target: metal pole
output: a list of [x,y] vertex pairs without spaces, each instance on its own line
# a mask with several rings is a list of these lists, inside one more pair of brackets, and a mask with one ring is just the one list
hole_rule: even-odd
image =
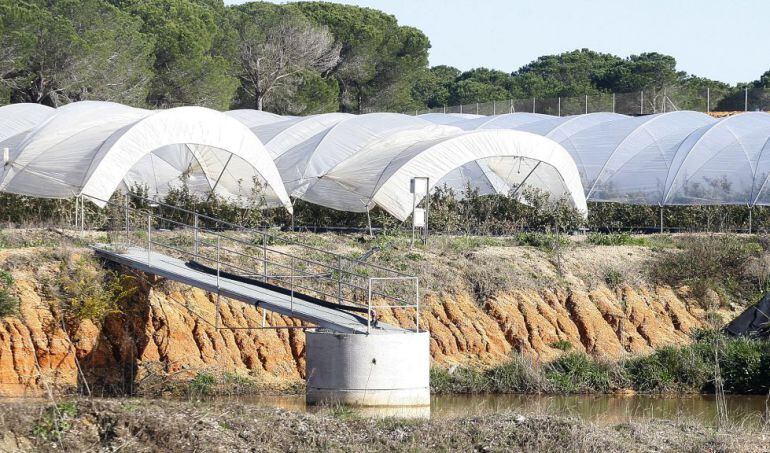
[[445,104],[443,107],[443,113],[446,114],[447,107]]
[[337,271],[338,289],[338,303],[340,303],[341,305],[342,299],[342,281],[341,283],[342,275],[342,256],[338,254],[337,259],[337,267],[338,273]]
[[640,105],[640,115],[643,115],[644,113],[644,92],[645,91],[641,90]]
[[152,216],[151,212],[148,212],[147,223],[147,258],[148,266],[150,265],[151,261],[151,226]]
[[420,307],[419,282],[419,278],[415,278],[416,294],[416,332],[419,333]]
[[429,195],[430,179],[425,177],[426,184],[425,207],[424,230],[424,239],[423,244],[427,245],[429,234],[429,225],[430,203],[430,193]]
[[367,213],[367,223],[369,235],[373,237],[372,223],[371,222],[370,211],[367,206],[366,215]]
[[263,281],[266,282],[267,280],[267,266],[268,268],[267,259],[267,249],[266,245],[267,241],[267,234],[263,232],[263,239],[262,243],[263,253]]
[[560,118],[561,114],[561,97],[558,97],[558,115]]
[[128,191],[125,195],[125,227],[126,243],[126,247],[128,247],[130,243],[130,229],[129,206],[129,195]]
[[80,219],[81,223],[80,228],[80,234],[82,238],[84,236],[85,224],[85,216],[84,199],[82,194],[80,195],[81,199],[80,204],[81,212]]
[[372,281],[371,276],[368,280],[368,299],[367,297],[368,302],[367,323],[367,335],[370,331],[371,325],[371,319],[372,309],[371,307],[372,303],[371,299],[372,291],[371,285],[372,287]]
[[220,236],[217,236],[216,253],[216,281],[217,293],[219,293],[220,287]]
[[749,223],[748,230],[749,234],[752,234],[752,216],[753,206],[749,205]]
[[533,108],[532,113],[536,113],[536,99],[537,98],[533,97],[533,101],[532,108]]
[[612,112],[615,113],[616,111],[616,95],[613,91],[612,96]]
[[463,113],[463,109],[462,102],[459,106],[459,113],[461,114]]
[[585,114],[588,114],[588,95],[585,95]]
[[215,313],[215,329],[219,331],[220,310],[220,294],[218,291],[216,296]]
[[745,111],[748,111],[748,86],[746,86],[745,89]]
[[290,305],[290,309],[293,314],[294,291],[294,286],[295,264],[295,258],[296,257],[292,256],[291,263],[291,267],[290,288],[291,294]]
[[199,216],[197,212],[194,215],[194,256],[198,257],[199,253]]
[[74,226],[74,231],[77,231],[79,228],[79,205],[80,197],[76,195],[75,200],[75,208],[74,223],[73,228]]
[[660,205],[660,233],[663,233],[664,225],[664,224],[663,205]]
[[496,101],[493,100],[493,115],[496,115]]
[[710,87],[707,87],[707,113],[710,113]]
[[515,110],[514,109],[513,99],[510,99],[510,112],[508,113],[514,113]]
[[476,105],[476,114],[480,113],[479,112],[479,103],[477,100]]

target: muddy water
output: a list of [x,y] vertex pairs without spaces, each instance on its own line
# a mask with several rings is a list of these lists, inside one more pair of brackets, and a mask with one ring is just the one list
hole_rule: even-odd
[[[666,397],[641,395],[627,396],[601,395],[597,396],[576,395],[566,396],[522,395],[443,395],[433,397],[430,408],[356,408],[352,410],[362,416],[385,417],[390,416],[416,418],[451,418],[493,414],[503,412],[516,412],[578,417],[593,422],[613,424],[654,418],[676,421],[696,421],[713,426],[717,421],[717,405],[713,396],[702,395]],[[729,422],[754,425],[763,424],[766,410],[766,396],[726,396],[726,411]],[[291,395],[269,396],[238,397],[240,402],[248,402],[262,406],[282,408],[293,411],[318,411],[319,407],[305,406],[304,395]]]

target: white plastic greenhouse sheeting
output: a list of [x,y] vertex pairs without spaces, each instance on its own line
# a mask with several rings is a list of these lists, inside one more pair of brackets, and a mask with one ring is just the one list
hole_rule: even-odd
[[263,111],[246,109],[241,109],[237,110],[226,111],[225,114],[241,122],[250,129],[252,129],[260,126],[278,122],[286,121],[288,118],[272,113]]
[[399,219],[404,221],[412,212],[413,196],[410,192],[411,179],[418,177],[428,177],[432,187],[440,186],[444,178],[455,170],[474,163],[480,163],[476,179],[468,182],[473,186],[481,183],[496,187],[500,193],[509,193],[522,183],[546,190],[555,197],[566,196],[582,212],[586,213],[586,204],[578,172],[573,160],[561,146],[546,138],[524,132],[500,130],[491,130],[457,133],[448,129],[432,140],[403,141],[400,145],[364,150],[342,161],[315,182],[302,198],[315,203],[341,210],[363,212],[377,205]]
[[[47,120],[56,110],[52,108],[38,104],[24,103],[0,106],[0,154],[6,148],[10,150],[16,149],[19,144],[30,130]],[[6,167],[5,162],[0,162],[0,179],[1,181]]]
[[437,124],[448,125],[456,125],[456,123],[478,118],[484,118],[484,115],[454,113],[453,113],[427,113],[418,115],[417,117]]
[[753,205],[770,205],[768,177],[770,173],[770,113],[751,112],[725,118],[713,124],[701,128],[687,138],[678,149],[668,176],[665,191],[665,204],[678,205],[722,204]]
[[419,141],[459,133],[459,129],[448,126],[437,125],[415,117],[390,113],[375,113],[356,116],[344,119],[324,131],[293,147],[278,158],[276,162],[289,192],[296,197],[337,209],[347,209],[353,205],[366,206],[362,201],[341,200],[347,194],[333,191],[334,185],[326,182],[336,177],[329,173],[338,165],[355,155],[362,153],[380,158]]
[[[128,171],[153,151],[179,144],[195,145],[184,149],[195,149],[195,155],[206,178],[231,187],[253,184],[250,180],[232,180],[244,175],[258,174],[280,203],[291,211],[291,204],[272,159],[254,134],[239,121],[215,111],[198,107],[183,107],[166,110],[149,111],[107,102],[86,102],[76,102],[60,108],[47,121],[31,131],[15,150],[11,150],[11,160],[0,182],[0,190],[13,193],[43,197],[62,198],[82,194],[105,201],[119,187]],[[241,159],[248,171],[242,172],[231,163],[233,156]],[[176,161],[184,161],[188,156],[176,156]],[[166,162],[175,160],[167,157]]]
[[518,129],[518,127],[531,123],[552,119],[555,117],[549,115],[534,113],[520,112],[522,113],[513,113],[482,117],[465,121],[453,124],[465,130],[490,129]]
[[251,129],[263,143],[273,158],[277,159],[289,150],[319,134],[323,133],[343,120],[354,117],[354,115],[346,113],[328,113],[304,117],[300,117],[262,125]]
[[639,117],[630,117],[613,113],[597,113],[564,117],[558,117],[529,113],[516,113],[466,121],[459,125],[465,129],[501,128],[531,132],[550,138],[563,146],[575,160],[589,201],[618,202],[659,205],[662,201],[667,179],[674,157],[681,143],[699,128],[714,124],[716,120],[702,113],[686,111],[680,111]]

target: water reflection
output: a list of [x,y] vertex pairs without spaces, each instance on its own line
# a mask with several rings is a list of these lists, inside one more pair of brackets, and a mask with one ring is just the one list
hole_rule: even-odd
[[[653,418],[680,421],[694,420],[713,426],[717,417],[715,398],[710,395],[677,396],[673,397],[639,395],[627,396],[603,395],[593,396],[585,395],[554,396],[550,395],[443,395],[431,397],[431,407],[380,407],[351,409],[358,415],[368,417],[437,418],[450,418],[485,415],[506,412],[520,412],[547,415],[572,416],[595,422],[614,424]],[[765,396],[726,396],[728,418],[732,423],[762,424],[765,410]],[[303,395],[259,395],[238,398],[239,401],[266,407],[274,407],[292,411],[311,412],[329,410],[329,407],[306,406]]]

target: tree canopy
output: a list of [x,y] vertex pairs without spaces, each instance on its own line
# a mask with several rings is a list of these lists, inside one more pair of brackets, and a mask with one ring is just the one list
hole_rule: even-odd
[[646,111],[654,111],[663,102],[676,103],[675,108],[705,109],[705,90],[710,89],[712,109],[742,109],[747,100],[751,106],[769,104],[770,70],[754,81],[733,86],[680,71],[673,56],[652,52],[624,57],[582,49],[540,57],[512,71],[481,67],[463,71],[451,66],[428,66],[429,39],[420,30],[399,24],[396,17],[374,9],[326,2],[301,2],[281,5],[261,2],[226,7],[222,0],[0,0],[0,102],[37,102],[54,106],[85,99],[109,100],[144,107],[169,107],[193,104],[220,109],[241,108],[264,108],[278,113],[299,115],[332,111],[404,111],[461,104],[517,99],[594,96],[603,93],[645,91]]

